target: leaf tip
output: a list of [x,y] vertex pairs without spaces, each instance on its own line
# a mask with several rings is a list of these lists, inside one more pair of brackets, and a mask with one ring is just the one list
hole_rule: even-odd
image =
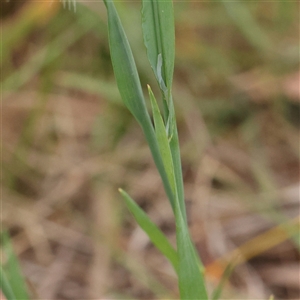
[[152,90],[149,84],[147,84],[148,92],[150,96],[151,100],[153,100],[152,97],[154,97],[153,91]]

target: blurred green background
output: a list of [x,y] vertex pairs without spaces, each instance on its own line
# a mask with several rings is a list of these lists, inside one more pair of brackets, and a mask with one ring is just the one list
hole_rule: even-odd
[[[75,9],[55,1],[1,1],[2,38],[1,45],[2,173],[2,225],[8,230],[33,299],[178,299],[176,277],[169,265],[153,247],[127,211],[116,189],[123,186],[174,242],[175,236],[173,216],[140,129],[121,101],[113,75],[108,45],[105,7],[101,1],[78,1]],[[222,299],[268,299],[273,294],[276,299],[298,299],[299,295],[299,80],[299,3],[295,1],[174,1],[176,24],[176,59],[173,91],[179,130],[190,227],[194,241],[207,270],[207,283],[210,294],[215,289],[229,261],[237,265],[222,287]],[[133,50],[143,87],[149,83],[158,96],[155,79],[147,59],[141,33],[140,1],[118,1],[116,4]]]

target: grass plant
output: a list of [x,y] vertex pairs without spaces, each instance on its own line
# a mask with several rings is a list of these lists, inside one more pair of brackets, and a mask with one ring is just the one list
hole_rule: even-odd
[[[78,289],[82,299],[178,299],[174,274],[178,274],[181,299],[207,299],[201,264],[190,238],[186,221],[184,198],[191,199],[192,214],[190,223],[198,248],[204,251],[206,283],[215,287],[208,299],[237,299],[254,298],[251,282],[260,283],[259,299],[269,299],[269,294],[274,293],[274,299],[298,298],[291,278],[274,284],[272,280],[282,269],[299,263],[299,218],[297,214],[299,147],[299,126],[293,120],[299,104],[280,87],[299,69],[299,47],[297,38],[299,15],[297,2],[260,3],[198,2],[188,1],[174,2],[176,19],[176,73],[173,77],[175,44],[172,1],[143,1],[141,17],[138,3],[105,1],[109,12],[109,26],[113,64],[120,92],[116,86],[109,59],[105,5],[88,1],[75,4],[74,0],[51,1],[47,2],[26,1],[3,17],[2,70],[3,149],[2,222],[10,236],[4,234],[1,240],[2,260],[0,271],[1,287],[6,299],[61,299],[75,299],[67,295],[68,283],[82,283]],[[138,153],[128,140],[140,146],[144,137],[137,134],[132,113],[144,132],[175,216],[168,214],[168,201],[162,202],[157,182],[153,179],[157,174],[149,160],[147,148],[141,147]],[[75,237],[80,236],[87,251],[86,259],[96,263],[82,264],[78,258],[61,267],[63,272],[47,277],[49,267],[60,262],[59,250],[65,248],[68,235],[71,240],[65,255],[81,254],[82,246]],[[140,228],[131,230],[131,224],[115,200],[118,196],[117,188],[123,184],[129,187],[135,201],[123,189],[119,190]],[[175,272],[169,272],[169,266],[160,264],[159,254],[145,243],[135,243],[141,228],[146,232],[153,244],[169,261]],[[26,259],[43,269],[48,255],[46,272],[37,279]],[[40,289],[49,281],[60,278],[49,293]],[[180,151],[184,160],[185,193],[182,182]],[[173,223],[177,226],[177,248],[168,238],[173,239]],[[70,266],[81,271],[76,275],[67,273]],[[177,126],[183,138],[179,150]],[[26,283],[21,273],[19,258],[26,274]],[[175,118],[172,90],[177,101]],[[265,278],[265,270],[271,267],[273,272]],[[3,3],[4,12],[13,2]],[[145,203],[150,194],[154,201]],[[156,224],[166,229],[166,235]],[[146,204],[148,216],[142,208]],[[56,217],[46,213],[51,210]],[[45,205],[46,211],[39,211]]]
[[138,73],[130,46],[113,1],[104,1],[108,14],[108,23],[110,50],[113,67],[120,94],[125,104],[142,128],[152,154],[154,161],[162,179],[164,187],[174,213],[176,226],[177,250],[173,249],[164,235],[140,208],[135,203],[125,191],[120,191],[125,200],[128,207],[133,214],[140,227],[146,232],[153,243],[170,261],[178,275],[180,299],[208,299],[200,262],[190,237],[186,219],[186,215],[178,136],[174,106],[172,96],[172,86],[175,52],[175,35],[173,5],[172,1],[143,1],[142,14],[142,23],[144,42],[151,67],[154,73],[161,92],[163,111],[162,113],[150,86],[148,88],[154,125],[147,109]]

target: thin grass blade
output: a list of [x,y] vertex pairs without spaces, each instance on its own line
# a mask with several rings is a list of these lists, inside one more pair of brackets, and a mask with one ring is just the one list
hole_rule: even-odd
[[7,279],[15,297],[15,299],[20,299],[25,300],[29,299],[29,296],[26,287],[25,279],[24,278],[19,265],[18,259],[15,254],[10,240],[7,232],[3,232],[2,235],[3,248],[7,257],[7,260],[3,268],[7,277]]
[[127,107],[141,125],[149,118],[143,94],[138,74],[132,52],[127,38],[117,12],[115,7],[112,1],[105,1],[104,2],[107,8],[108,16],[109,39],[111,58],[115,76],[119,90],[119,91],[124,102]]
[[143,0],[142,9],[142,25],[143,29],[144,43],[147,49],[147,53],[150,63],[161,89],[164,90],[165,86],[169,90],[169,94],[171,94],[171,90],[173,77],[175,52],[175,36],[174,21],[173,4],[172,0]]
[[149,237],[151,241],[156,247],[171,263],[173,267],[176,272],[178,271],[178,258],[177,253],[166,237],[162,232],[150,219],[147,215],[136,203],[123,189],[119,189],[119,191],[123,197],[128,208],[131,212],[139,225]]
[[1,290],[6,298],[8,300],[15,300],[16,298],[13,292],[11,285],[10,285],[6,275],[1,265],[0,266],[0,286]]

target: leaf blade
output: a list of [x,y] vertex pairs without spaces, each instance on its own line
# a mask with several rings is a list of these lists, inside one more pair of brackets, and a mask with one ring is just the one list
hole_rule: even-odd
[[15,300],[16,298],[13,291],[11,286],[3,269],[1,265],[0,266],[0,286],[1,290],[7,299],[8,300]]
[[107,8],[108,16],[109,39],[111,58],[115,76],[119,91],[126,106],[141,125],[144,122],[149,118],[139,78],[136,66],[130,46],[119,17],[115,7],[112,1],[103,0]]
[[[3,279],[4,281],[0,284],[4,284],[8,292],[10,287],[16,299],[28,300],[29,296],[26,285],[25,280],[20,267],[18,259],[14,252],[8,233],[5,230],[2,234],[1,238],[3,245],[4,250],[7,257],[7,261],[5,265],[3,265],[3,269],[2,271],[4,275]],[[5,282],[5,274],[6,276],[7,282]]]
[[168,89],[170,95],[173,77],[175,53],[175,32],[174,21],[173,4],[172,0],[166,0],[162,1],[158,0],[143,0],[142,11],[142,24],[144,41],[147,51],[148,58],[154,73],[160,85],[161,89],[164,89],[160,82],[158,66],[159,66],[159,55],[161,55],[162,61],[161,75],[165,85]]
[[148,236],[151,241],[156,247],[171,263],[173,267],[176,272],[178,271],[178,258],[177,253],[166,237],[161,231],[150,219],[147,215],[136,203],[123,189],[119,189],[119,191],[123,197],[128,208],[135,218],[135,219],[139,225],[144,231]]

